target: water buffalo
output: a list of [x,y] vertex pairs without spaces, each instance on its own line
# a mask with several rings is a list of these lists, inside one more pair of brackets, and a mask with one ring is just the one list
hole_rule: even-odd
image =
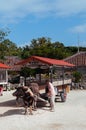
[[30,114],[34,114],[32,112],[32,107],[34,99],[34,95],[30,88],[26,87],[28,86],[22,86],[24,87],[20,87],[16,88],[16,90],[13,94],[13,96],[16,96],[18,101],[18,98],[22,98],[25,106],[25,114],[28,114],[28,105],[30,107],[29,112],[30,110]]
[[[45,102],[47,102],[45,100],[41,98],[39,91],[39,85],[36,83],[31,83],[27,86],[29,87],[25,86],[16,88],[16,90],[13,94],[13,96],[16,96],[16,102],[18,105],[18,99],[21,98],[22,98],[25,106],[25,115],[27,112],[27,108],[29,104],[30,106],[30,113],[32,113],[32,106],[35,111],[37,107],[37,101],[39,100]],[[32,91],[33,94],[31,94]]]

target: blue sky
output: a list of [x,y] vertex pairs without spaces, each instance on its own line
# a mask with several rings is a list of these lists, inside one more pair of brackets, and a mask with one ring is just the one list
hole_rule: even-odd
[[9,28],[11,32],[8,37],[11,41],[17,44],[17,46],[23,46],[28,45],[32,42],[31,41],[33,38],[38,39],[36,38],[44,37],[51,38],[51,41],[54,42],[58,41],[63,43],[66,46],[79,46],[77,45],[86,47],[86,0],[14,0],[16,1],[10,0],[0,0],[0,29],[2,29]]

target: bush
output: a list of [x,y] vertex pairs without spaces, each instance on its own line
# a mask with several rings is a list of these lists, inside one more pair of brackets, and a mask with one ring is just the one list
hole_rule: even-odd
[[82,75],[80,72],[76,71],[74,72],[73,73],[74,82],[76,83],[80,82]]

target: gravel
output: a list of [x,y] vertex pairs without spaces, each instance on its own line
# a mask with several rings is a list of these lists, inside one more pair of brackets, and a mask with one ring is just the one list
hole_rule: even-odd
[[49,106],[37,108],[39,109],[37,111],[33,111],[33,115],[24,115],[24,108],[22,107],[16,107],[15,99],[16,98],[12,96],[13,91],[4,91],[3,96],[0,96],[0,130],[86,130],[86,90],[73,90],[69,92],[67,96],[67,101],[63,103],[61,102],[60,101],[55,103],[55,112],[50,112],[49,107]]

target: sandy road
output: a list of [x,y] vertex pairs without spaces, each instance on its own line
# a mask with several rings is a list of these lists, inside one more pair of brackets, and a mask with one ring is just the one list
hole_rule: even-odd
[[38,110],[33,112],[34,114],[35,115],[31,115],[25,116],[24,113],[24,108],[22,107],[16,107],[15,104],[15,97],[12,96],[12,91],[4,92],[4,95],[2,96],[0,96],[0,130],[86,130],[86,90],[72,90],[67,96],[67,100],[65,103],[57,102],[55,104],[55,112],[51,112],[49,111],[49,107],[46,107],[38,108]]

